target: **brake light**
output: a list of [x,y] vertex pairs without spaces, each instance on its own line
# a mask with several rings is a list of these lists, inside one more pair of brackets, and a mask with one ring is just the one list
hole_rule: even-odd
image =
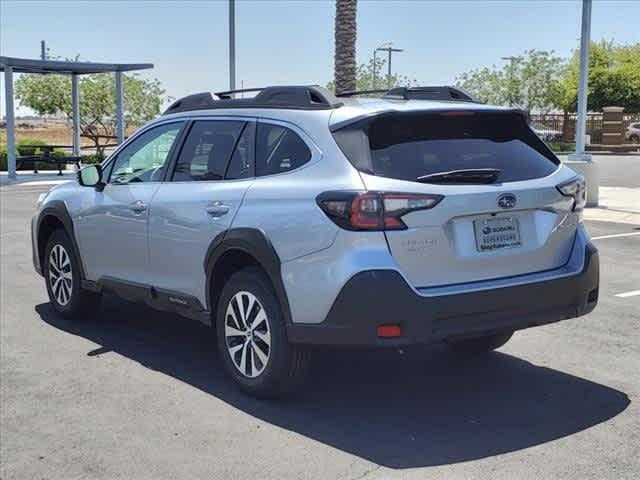
[[327,216],[339,226],[348,230],[401,230],[407,228],[401,217],[413,211],[434,208],[442,199],[443,195],[400,193],[337,191],[331,191],[320,194],[317,198],[317,203]]
[[452,110],[450,111],[444,111],[439,113],[440,116],[471,116],[475,115],[475,112],[471,111],[456,110]]
[[570,180],[557,186],[557,190],[563,195],[568,197],[572,197],[574,200],[573,210],[575,211],[582,210],[586,203],[586,185],[584,177],[578,176]]

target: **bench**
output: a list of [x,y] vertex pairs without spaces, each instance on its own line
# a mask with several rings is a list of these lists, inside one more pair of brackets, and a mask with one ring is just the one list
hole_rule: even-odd
[[37,150],[41,151],[39,155],[21,155],[16,157],[16,166],[18,169],[26,166],[33,169],[34,173],[38,173],[37,164],[39,162],[54,164],[58,166],[58,175],[62,175],[62,166],[68,164],[73,164],[79,169],[82,157],[78,156],[68,156],[60,157],[52,155],[55,149],[68,149],[73,147],[62,145],[49,145],[41,146],[37,145],[35,146],[28,146],[20,147],[21,150],[30,150],[34,152]]

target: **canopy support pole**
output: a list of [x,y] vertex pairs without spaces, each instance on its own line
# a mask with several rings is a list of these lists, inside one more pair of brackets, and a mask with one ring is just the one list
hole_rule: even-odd
[[122,75],[122,71],[115,71],[115,86],[116,120],[116,129],[117,143],[121,145],[124,141],[124,134],[125,128],[124,124],[123,103],[123,96]]
[[8,180],[16,180],[16,160],[15,137],[15,119],[13,89],[13,68],[10,66],[6,66],[4,70],[5,89],[6,111],[7,135],[7,149],[8,171]]
[[79,93],[79,81],[77,74],[72,74],[71,80],[72,92],[72,114],[73,136],[73,156],[80,156],[80,116]]

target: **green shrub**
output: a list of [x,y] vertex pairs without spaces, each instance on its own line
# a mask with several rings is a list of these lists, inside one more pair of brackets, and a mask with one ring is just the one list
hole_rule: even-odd
[[7,149],[5,145],[0,145],[0,171],[6,171],[8,170],[7,161]]
[[101,163],[104,159],[105,158],[103,155],[97,154],[89,154],[85,155],[82,155],[82,164],[88,165],[93,164]]
[[[47,145],[47,142],[37,139],[20,140],[16,145],[16,156],[35,156],[40,155],[41,151],[39,147]],[[7,149],[6,145],[0,145],[0,171],[8,171],[8,166]],[[37,170],[57,171],[59,168],[57,164],[46,162],[36,162]],[[50,153],[52,158],[63,158],[70,155],[61,149],[56,149]],[[21,170],[33,170],[33,162],[26,162],[18,168]],[[63,169],[65,168],[63,163]]]
[[36,139],[30,139],[28,140],[21,140],[16,144],[16,148],[17,154],[23,156],[36,155],[40,153],[40,151],[37,147],[48,145],[44,141]]
[[548,147],[553,151],[556,153],[563,152],[571,152],[575,150],[575,144],[570,143],[554,142],[547,142]]

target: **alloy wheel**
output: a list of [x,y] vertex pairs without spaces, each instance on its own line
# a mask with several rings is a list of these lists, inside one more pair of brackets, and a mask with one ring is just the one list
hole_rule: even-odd
[[224,331],[227,349],[232,362],[237,370],[245,377],[254,378],[260,375],[264,370],[268,363],[271,352],[271,338],[269,321],[265,310],[261,303],[252,293],[245,291],[240,291],[233,296],[228,304],[225,315]]
[[73,287],[73,277],[72,268],[69,255],[65,249],[61,244],[56,244],[51,250],[49,257],[49,284],[53,295],[60,306],[66,306],[70,301]]

